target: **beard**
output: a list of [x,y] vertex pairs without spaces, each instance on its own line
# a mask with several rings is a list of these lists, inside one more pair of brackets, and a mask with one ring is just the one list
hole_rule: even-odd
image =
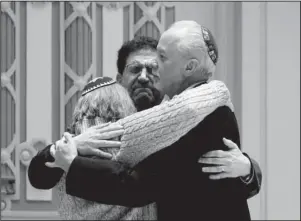
[[152,107],[161,103],[163,97],[161,92],[157,89],[149,85],[144,87],[139,85],[136,87],[134,87],[131,93],[131,97],[137,109],[137,111],[141,111]]

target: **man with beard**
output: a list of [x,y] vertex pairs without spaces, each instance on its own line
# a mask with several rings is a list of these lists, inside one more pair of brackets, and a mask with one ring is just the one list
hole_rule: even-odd
[[148,37],[137,37],[130,41],[124,43],[118,52],[117,69],[118,67],[117,81],[127,89],[138,111],[144,110],[152,107],[161,103],[163,97],[163,93],[161,91],[160,79],[158,75],[158,65],[156,48],[158,43],[155,39]]

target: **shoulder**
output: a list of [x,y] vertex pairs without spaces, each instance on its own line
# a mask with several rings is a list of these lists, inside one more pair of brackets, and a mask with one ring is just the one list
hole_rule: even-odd
[[222,106],[220,107],[219,107],[208,116],[209,117],[213,118],[214,117],[222,118],[226,117],[227,118],[231,117],[231,118],[235,116],[234,112],[233,112],[229,106]]
[[195,129],[199,129],[204,127],[206,126],[213,125],[216,123],[220,124],[219,125],[224,122],[229,121],[230,118],[232,121],[235,117],[235,115],[231,108],[227,106],[223,106],[216,108],[213,112],[208,115],[203,121],[199,123]]

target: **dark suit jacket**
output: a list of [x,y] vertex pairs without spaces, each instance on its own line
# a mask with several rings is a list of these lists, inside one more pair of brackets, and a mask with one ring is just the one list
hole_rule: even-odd
[[[108,160],[90,159],[78,156],[72,163],[67,176],[66,190],[68,194],[102,203],[129,206],[142,206],[155,201],[158,206],[158,216],[159,220],[182,219],[227,220],[250,220],[247,199],[251,193],[258,192],[260,187],[261,176],[253,176],[256,182],[246,185],[238,178],[215,181],[208,179],[208,175],[200,172],[200,166],[197,162],[200,156],[209,151],[218,149],[223,150],[227,149],[222,141],[223,136],[230,139],[240,146],[239,134],[235,114],[227,107],[221,107],[207,117],[196,127],[174,144],[150,156],[131,170],[119,163]],[[52,170],[53,174],[47,173],[47,179],[43,180],[45,176],[45,170],[51,169],[44,166],[38,168],[42,161],[51,160],[51,156],[44,152],[44,157],[34,158],[29,168],[29,177],[33,186],[45,189],[53,187],[63,173],[61,169]],[[38,172],[41,176],[38,182]],[[255,170],[254,163],[251,170]]]

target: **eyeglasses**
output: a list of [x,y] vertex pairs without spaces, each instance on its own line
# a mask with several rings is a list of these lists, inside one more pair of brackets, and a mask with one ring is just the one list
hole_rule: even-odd
[[145,67],[146,69],[148,74],[151,74],[155,76],[159,77],[159,67],[157,62],[155,62],[143,64],[139,62],[136,62],[126,65],[127,70],[131,73],[137,75],[135,74],[140,74]]

